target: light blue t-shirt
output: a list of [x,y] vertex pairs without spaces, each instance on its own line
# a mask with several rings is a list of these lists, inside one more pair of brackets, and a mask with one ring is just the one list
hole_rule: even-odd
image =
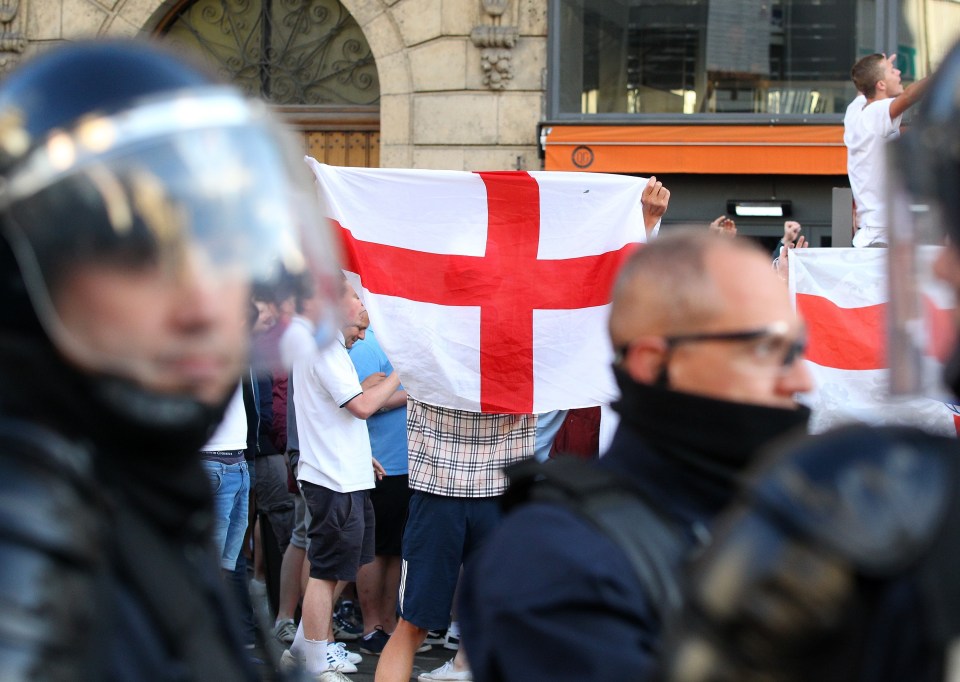
[[[373,457],[377,459],[384,468],[388,476],[408,474],[408,464],[406,422],[406,406],[376,414],[368,418],[367,423]],[[391,364],[378,343],[372,330],[367,329],[364,340],[357,340],[348,352],[357,372],[361,382],[375,372],[382,372],[388,376],[394,371]]]

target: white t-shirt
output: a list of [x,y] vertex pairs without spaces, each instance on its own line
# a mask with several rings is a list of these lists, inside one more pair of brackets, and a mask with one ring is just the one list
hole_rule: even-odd
[[213,435],[201,450],[207,452],[245,450],[247,446],[247,420],[242,393],[242,389],[239,385],[227,408],[222,421]]
[[288,372],[292,367],[295,358],[312,355],[316,351],[317,345],[314,335],[315,331],[314,325],[305,317],[296,315],[291,320],[287,328],[282,334],[279,344],[281,363]]
[[889,98],[874,101],[867,106],[865,96],[860,95],[848,106],[844,119],[844,142],[848,151],[848,174],[856,206],[859,229],[853,240],[853,246],[864,247],[876,242],[886,243],[886,201],[888,192],[886,166],[886,144],[899,136],[899,129],[902,115],[893,120],[890,117],[890,107],[895,99]]
[[358,375],[344,345],[344,337],[339,332],[337,341],[310,355],[295,358],[291,374],[295,385],[294,402],[297,415],[300,456],[297,474],[298,480],[305,481],[342,493],[374,488],[375,482],[371,459],[372,455],[366,421],[357,418],[342,406],[362,393]]
[[[292,318],[290,323],[284,331],[279,342],[279,351],[281,364],[289,375],[295,358],[312,355],[317,349],[317,343],[315,337],[315,325],[305,317],[298,315]],[[296,389],[292,380],[287,384],[287,412],[286,416],[287,432],[287,449],[299,451],[300,447],[299,443],[295,399]]]

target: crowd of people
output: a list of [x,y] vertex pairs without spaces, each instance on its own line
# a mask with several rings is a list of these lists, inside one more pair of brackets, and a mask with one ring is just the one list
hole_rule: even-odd
[[[788,220],[772,257],[721,216],[706,227],[659,230],[671,192],[653,177],[643,190],[643,240],[618,273],[608,316],[620,421],[602,456],[595,413],[577,409],[544,415],[479,413],[428,404],[409,395],[377,339],[359,294],[338,270],[328,238],[300,228],[322,219],[301,165],[266,111],[166,52],[141,43],[90,42],[59,49],[33,61],[0,84],[0,282],[7,304],[0,320],[0,376],[5,388],[0,426],[0,678],[15,680],[253,680],[264,667],[294,679],[344,682],[366,655],[378,657],[377,682],[409,681],[416,654],[437,643],[457,653],[420,681],[651,680],[698,682],[737,680],[944,680],[960,621],[954,573],[960,551],[960,478],[955,441],[908,429],[850,428],[815,438],[807,434],[808,411],[796,398],[813,387],[805,364],[806,332],[783,283],[793,249],[807,247],[799,222]],[[937,276],[960,295],[960,153],[960,53],[953,52],[935,79],[902,87],[893,56],[870,55],[852,68],[860,95],[844,120],[858,225],[854,246],[887,246],[883,146],[898,135],[901,115],[929,91],[930,107],[898,150],[910,195],[941,217],[948,238],[935,265]],[[960,348],[945,376],[960,393]]]

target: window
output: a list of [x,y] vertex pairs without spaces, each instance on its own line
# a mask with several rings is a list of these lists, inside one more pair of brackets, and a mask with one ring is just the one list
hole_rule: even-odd
[[186,4],[159,27],[158,32],[177,48],[198,55],[225,79],[241,87],[249,94],[280,105],[373,105],[379,102],[379,85],[375,61],[359,26],[338,0],[197,0]]
[[876,51],[887,35],[897,48],[905,80],[926,74],[960,33],[960,4],[954,0],[551,0],[551,114],[558,116],[661,114],[717,114],[794,116],[803,117],[842,113],[855,94],[849,75],[850,67],[859,57]]

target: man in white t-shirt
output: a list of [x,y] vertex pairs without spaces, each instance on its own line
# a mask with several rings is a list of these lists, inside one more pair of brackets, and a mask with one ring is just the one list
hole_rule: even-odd
[[844,142],[848,151],[848,174],[856,207],[858,230],[853,239],[853,246],[860,247],[887,245],[886,201],[887,196],[885,144],[898,136],[903,113],[921,98],[926,88],[927,80],[922,79],[904,88],[901,82],[900,71],[894,67],[896,55],[887,56],[878,53],[863,57],[852,67],[851,76],[860,95],[847,107],[844,119]]
[[[356,667],[337,653],[330,630],[335,591],[338,581],[353,582],[360,565],[374,559],[373,511],[368,492],[375,484],[375,471],[365,419],[376,413],[398,388],[399,380],[395,372],[388,377],[380,375],[361,384],[346,349],[344,335],[338,332],[338,341],[319,350],[310,348],[314,331],[307,316],[300,315],[294,318],[281,343],[281,348],[301,349],[292,353],[291,375],[300,451],[297,477],[311,517],[308,527],[310,575],[303,601],[301,622],[290,650],[284,653],[285,662],[301,661],[310,675],[316,675],[329,667],[354,672]],[[342,283],[341,305],[345,326],[360,326],[365,309],[345,279]]]
[[218,428],[201,450],[201,457],[204,468],[210,480],[214,496],[214,541],[221,567],[226,572],[232,572],[235,568],[242,547],[248,519],[248,503],[250,482],[245,453],[247,445],[247,420],[241,389],[238,385]]

